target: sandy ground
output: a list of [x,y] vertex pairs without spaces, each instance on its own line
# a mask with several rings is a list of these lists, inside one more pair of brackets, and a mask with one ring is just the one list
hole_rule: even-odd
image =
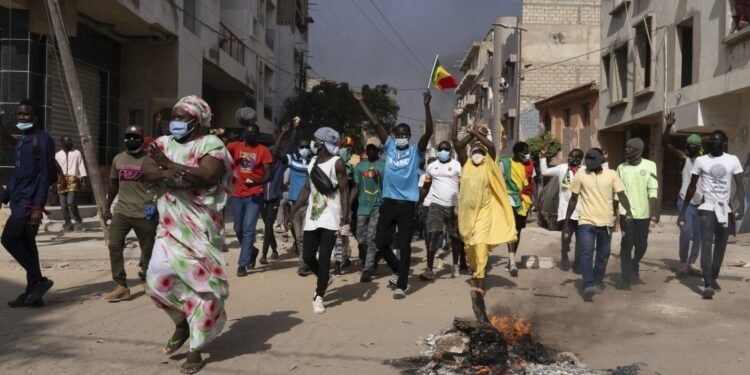
[[[653,232],[642,272],[646,285],[637,286],[630,292],[616,290],[613,285],[619,278],[619,234],[614,237],[605,292],[592,303],[583,302],[578,290],[580,277],[557,269],[521,271],[519,278],[511,278],[502,267],[506,261],[504,248],[496,250],[491,259],[494,267],[488,276],[488,305],[504,308],[534,321],[534,332],[547,346],[576,353],[592,368],[608,368],[635,363],[645,363],[649,373],[672,374],[747,374],[750,325],[750,269],[725,267],[721,283],[724,289],[713,301],[703,301],[698,294],[699,278],[676,279],[668,268],[675,266],[677,235],[671,228]],[[288,255],[240,280],[232,276],[227,307],[229,321],[222,335],[207,348],[205,374],[392,374],[398,371],[382,363],[386,360],[420,354],[419,338],[446,328],[455,316],[472,316],[466,277],[451,279],[445,274],[434,283],[423,283],[416,276],[424,269],[422,243],[417,241],[409,297],[402,301],[393,300],[386,282],[386,267],[379,268],[376,282],[361,285],[355,268],[335,279],[326,298],[327,313],[316,316],[310,308],[315,279],[296,276],[296,258]],[[8,309],[4,302],[20,293],[23,273],[6,252],[0,252],[0,338],[0,374],[142,374],[177,373],[185,351],[169,359],[160,350],[172,332],[171,321],[144,296],[142,284],[136,280],[138,248],[127,249],[133,301],[108,304],[99,296],[111,289],[108,252],[98,232],[60,235],[53,233],[40,235],[40,248],[45,274],[56,282],[46,299],[47,307],[40,309]],[[559,257],[559,233],[530,227],[522,235],[521,253]],[[725,265],[740,260],[750,261],[747,248],[730,244]],[[235,241],[228,255],[229,271],[234,274],[238,250]],[[282,255],[291,244],[281,238]]]

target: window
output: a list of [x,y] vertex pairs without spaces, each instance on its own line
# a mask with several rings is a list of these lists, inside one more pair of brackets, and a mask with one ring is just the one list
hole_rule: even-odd
[[614,59],[611,73],[615,76],[610,79],[612,86],[610,89],[611,101],[614,102],[624,100],[626,96],[627,80],[627,61],[628,49],[627,43],[614,50]]
[[651,39],[652,35],[651,22],[651,17],[647,17],[636,26],[635,39],[634,43],[636,52],[635,65],[635,87],[634,91],[637,92],[650,88],[652,85],[652,52]]
[[602,84],[602,90],[608,89],[612,86],[610,81],[611,77],[610,73],[611,63],[611,59],[610,55],[606,55],[602,57],[602,68],[603,76],[601,80]]
[[545,133],[551,133],[552,131],[552,119],[548,112],[546,113],[543,119],[543,123],[545,131]]
[[675,64],[674,71],[679,79],[675,79],[675,83],[678,84],[677,88],[685,87],[693,84],[693,20],[691,19],[676,27],[678,41],[677,46],[678,51],[675,57]]
[[582,105],[581,111],[582,121],[583,127],[589,127],[591,124],[591,116],[590,107],[589,103],[586,103]]
[[183,26],[194,34],[196,34],[197,27],[196,16],[196,0],[184,0],[183,5]]
[[570,108],[566,108],[565,110],[564,108],[564,126],[567,128],[571,127],[571,110]]
[[251,89],[245,93],[244,104],[247,107],[249,107],[255,110],[256,110],[257,106],[257,101],[254,90]]

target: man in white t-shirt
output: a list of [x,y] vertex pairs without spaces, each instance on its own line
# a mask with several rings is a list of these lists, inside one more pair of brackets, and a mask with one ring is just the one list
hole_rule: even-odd
[[463,246],[458,234],[458,224],[456,210],[461,172],[461,166],[459,162],[451,157],[452,149],[450,142],[444,141],[438,145],[438,159],[427,166],[424,184],[420,192],[420,202],[430,193],[432,199],[429,209],[426,225],[428,242],[427,251],[427,268],[420,277],[423,281],[433,281],[435,277],[433,270],[435,255],[437,251],[437,242],[440,235],[445,230],[446,236],[450,238],[453,258],[453,269],[452,276],[457,277],[459,273],[459,260]]
[[[696,192],[696,188],[699,182],[703,192],[703,203],[698,207],[700,220],[701,234],[701,265],[705,287],[702,293],[703,299],[712,299],[715,293],[722,290],[717,282],[729,235],[735,233],[735,221],[741,220],[745,210],[744,203],[744,187],[742,177],[743,169],[739,159],[735,156],[724,152],[727,141],[727,135],[721,131],[713,131],[707,143],[707,150],[709,154],[696,158],[692,171],[692,178],[685,197],[686,201],[690,202]],[[736,185],[736,197],[739,202],[738,209],[733,211],[731,207],[731,187],[733,178]],[[683,206],[677,224],[682,227],[685,223],[686,207]]]
[[[581,169],[581,165],[584,155],[583,151],[579,149],[574,149],[569,152],[568,160],[567,164],[560,164],[553,167],[549,168],[547,164],[547,148],[545,148],[539,153],[541,171],[542,175],[549,177],[557,177],[559,182],[558,207],[557,217],[559,222],[564,222],[569,202],[572,194],[570,188],[574,177]],[[577,205],[569,221],[569,225],[572,232],[576,234],[576,247],[574,252],[573,271],[580,274],[580,250],[578,246],[577,230],[578,226],[579,208]],[[561,268],[566,271],[570,268],[570,263],[568,255],[572,236],[561,235]]]

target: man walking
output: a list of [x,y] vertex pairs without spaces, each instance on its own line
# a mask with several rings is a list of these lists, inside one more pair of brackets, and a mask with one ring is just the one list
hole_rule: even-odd
[[50,185],[54,182],[56,172],[54,152],[55,147],[52,138],[42,130],[36,127],[36,107],[30,100],[26,99],[20,102],[16,109],[17,129],[22,133],[15,145],[15,166],[6,189],[0,191],[0,203],[9,204],[11,212],[3,230],[1,240],[3,246],[25,270],[27,284],[24,292],[8,304],[10,308],[27,307],[39,307],[43,305],[43,296],[54,284],[52,280],[42,276],[36,239]]
[[[154,210],[154,202],[155,194],[148,189],[142,179],[141,172],[142,164],[146,157],[146,153],[143,147],[143,133],[142,128],[135,126],[130,126],[126,129],[124,143],[127,150],[115,156],[110,175],[110,184],[104,220],[112,220],[109,229],[109,247],[112,276],[116,284],[115,289],[109,293],[104,295],[104,299],[111,302],[129,300],[131,296],[127,283],[123,254],[126,236],[132,229],[135,233],[142,253],[140,277],[144,281],[155,240],[157,217],[148,218],[148,209]],[[118,200],[114,214],[109,209],[117,196]]]
[[574,178],[570,189],[572,194],[567,209],[563,231],[564,236],[571,236],[571,226],[570,219],[578,204],[580,195],[581,201],[579,221],[577,234],[578,244],[581,250],[581,271],[583,279],[582,287],[585,300],[590,301],[593,296],[602,292],[604,288],[603,282],[610,253],[611,237],[617,210],[613,196],[616,194],[625,210],[624,220],[627,226],[632,219],[629,202],[625,193],[625,189],[616,172],[609,169],[603,169],[604,156],[601,150],[594,147],[585,154],[585,173],[578,173]]
[[[578,149],[574,149],[569,152],[568,159],[566,164],[562,164],[549,168],[547,164],[547,149],[545,148],[539,153],[541,172],[543,176],[552,177],[557,177],[559,182],[558,203],[558,210],[557,217],[560,222],[565,221],[567,210],[571,195],[570,187],[575,176],[581,169],[581,164],[584,154],[582,150]],[[571,232],[576,233],[576,245],[574,253],[574,260],[572,265],[574,273],[580,273],[580,249],[578,245],[577,229],[580,209],[577,205],[569,221]],[[566,236],[563,234],[561,238],[561,268],[566,271],[570,268],[569,254],[572,236]]]
[[254,245],[256,234],[256,226],[263,204],[263,186],[272,179],[271,168],[272,158],[269,149],[265,146],[258,143],[259,127],[254,121],[254,116],[246,117],[240,116],[239,123],[245,127],[245,134],[244,141],[229,143],[227,148],[234,162],[235,187],[232,195],[233,203],[234,230],[241,245],[241,249],[238,262],[237,277],[247,276],[249,268],[254,268],[258,250]]
[[375,243],[376,229],[380,213],[379,210],[382,203],[382,188],[385,171],[385,161],[379,158],[380,150],[379,141],[375,139],[370,139],[365,147],[367,159],[359,162],[354,170],[354,185],[351,191],[351,200],[358,199],[356,239],[358,243],[359,256],[363,266],[360,282],[371,282],[374,270],[377,252],[377,248]]
[[627,141],[624,154],[627,161],[618,166],[617,171],[618,176],[625,186],[625,193],[628,198],[632,212],[633,220],[629,222],[624,220],[625,210],[621,205],[619,210],[622,233],[620,258],[621,262],[621,288],[628,291],[631,285],[644,283],[640,280],[639,264],[647,249],[650,223],[654,224],[658,223],[658,215],[656,211],[658,192],[658,182],[655,162],[642,158],[644,143],[640,138],[633,138]]
[[[68,232],[74,230],[79,232],[83,230],[82,221],[76,199],[76,194],[80,191],[84,193],[87,185],[87,173],[82,154],[79,150],[73,148],[73,142],[71,138],[67,136],[61,137],[62,145],[62,149],[55,156],[56,162],[60,165],[62,173],[58,187],[61,208],[64,220],[63,230]],[[71,217],[75,222],[74,226],[71,221]]]
[[438,238],[445,231],[446,236],[449,237],[452,249],[453,267],[450,274],[454,278],[459,276],[459,260],[463,246],[458,233],[458,220],[456,210],[459,192],[459,183],[461,175],[461,163],[451,157],[452,149],[450,142],[444,141],[438,144],[437,160],[428,165],[426,169],[425,181],[420,193],[420,202],[428,193],[432,193],[432,201],[430,205],[426,224],[428,240],[427,255],[427,269],[420,275],[420,279],[427,281],[432,281],[436,278],[433,270],[435,256],[438,246]]
[[[262,217],[264,225],[264,231],[262,249],[262,254],[259,262],[264,265],[268,263],[268,258],[267,256],[269,248],[273,251],[269,259],[274,260],[279,260],[278,247],[274,232],[274,224],[276,221],[283,196],[284,175],[287,169],[287,164],[280,158],[275,155],[286,154],[285,150],[289,148],[285,140],[280,135],[272,147],[271,152],[273,156],[273,162],[271,170],[272,179],[265,185],[263,194],[264,200],[262,212]],[[290,125],[286,124],[281,127],[282,134],[288,132]]]
[[[708,140],[707,145],[708,155],[697,157],[693,166],[691,181],[685,197],[685,201],[691,201],[696,191],[696,187],[700,183],[703,193],[703,202],[699,207],[699,213],[701,228],[701,264],[705,287],[702,293],[703,298],[712,299],[715,292],[720,292],[721,288],[717,281],[725,253],[729,234],[736,231],[736,221],[742,220],[745,211],[744,198],[744,184],[742,178],[743,170],[739,160],[736,156],[724,152],[727,144],[727,135],[721,131],[714,131]],[[731,191],[732,179],[736,187],[736,198],[739,202],[737,211],[732,209]],[[678,225],[682,226],[686,225],[685,219],[687,207],[683,206],[678,221]]]
[[510,202],[514,208],[515,216],[515,223],[517,235],[517,242],[508,243],[509,262],[506,268],[510,273],[512,277],[518,277],[518,270],[515,257],[520,244],[521,232],[526,225],[527,216],[533,204],[536,200],[537,190],[535,181],[536,173],[529,149],[528,145],[524,142],[517,142],[513,147],[513,157],[505,157],[500,160],[500,165],[509,195]]
[[701,270],[694,266],[698,258],[701,244],[701,236],[699,212],[698,207],[702,204],[703,196],[700,183],[696,187],[696,191],[692,200],[686,203],[685,198],[692,174],[692,169],[696,159],[702,154],[702,140],[699,134],[691,134],[687,139],[685,151],[681,151],[668,142],[672,126],[675,124],[675,117],[673,112],[666,115],[666,127],[662,138],[664,147],[684,163],[681,174],[682,180],[677,206],[679,212],[685,206],[685,225],[680,226],[679,249],[680,266],[677,274],[684,275],[688,273],[702,275]]
[[[419,199],[418,176],[418,167],[426,152],[429,140],[433,133],[433,124],[430,107],[431,95],[428,90],[422,97],[425,110],[425,130],[417,145],[409,144],[411,134],[410,127],[406,124],[398,124],[393,131],[393,137],[389,137],[384,127],[368,108],[361,93],[353,94],[375,129],[381,141],[385,146],[386,164],[383,185],[383,199],[376,231],[376,245],[379,253],[386,261],[394,274],[390,278],[389,283],[396,286],[393,296],[394,300],[406,298],[411,259],[411,242],[415,227],[415,219],[416,205]],[[391,250],[391,246],[394,242],[394,234],[397,230],[395,246],[400,252],[399,258]]]

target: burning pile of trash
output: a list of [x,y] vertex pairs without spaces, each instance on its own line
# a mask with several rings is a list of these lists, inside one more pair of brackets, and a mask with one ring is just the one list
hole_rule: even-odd
[[490,318],[491,324],[456,318],[451,328],[425,338],[422,344],[422,356],[385,361],[386,363],[399,369],[402,374],[425,375],[497,374],[580,375],[639,375],[639,367],[635,365],[619,368],[615,370],[598,370],[588,369],[573,353],[555,352],[533,340],[531,333],[532,323],[511,315],[495,315]]

